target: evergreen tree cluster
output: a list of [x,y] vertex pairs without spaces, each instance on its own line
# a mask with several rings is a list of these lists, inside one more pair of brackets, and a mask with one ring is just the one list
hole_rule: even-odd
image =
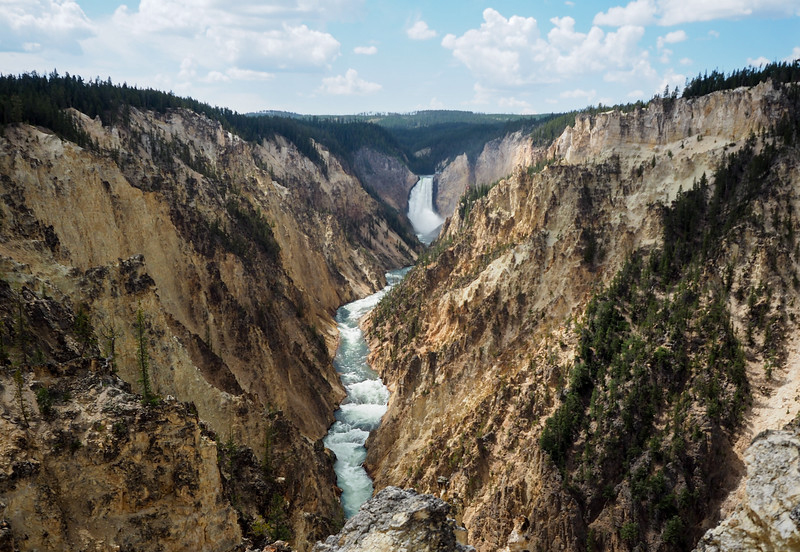
[[783,83],[798,82],[800,78],[800,60],[795,60],[791,62],[773,62],[759,68],[751,67],[735,70],[726,76],[723,72],[715,70],[710,73],[706,72],[689,81],[683,91],[683,98],[696,98],[717,91],[733,89],[744,86],[753,86],[771,79],[775,83]]
[[[631,491],[636,531],[629,527],[628,540],[638,540],[642,528],[661,533],[661,539],[671,549],[682,549],[691,541],[689,530],[698,527],[712,489],[707,485],[715,468],[707,460],[714,454],[707,449],[725,447],[719,438],[737,428],[750,397],[743,346],[734,331],[728,307],[733,279],[732,265],[720,280],[703,276],[716,262],[722,244],[741,223],[761,224],[752,209],[777,176],[772,171],[780,156],[793,156],[799,116],[795,115],[775,124],[772,133],[788,128],[790,139],[767,140],[759,148],[753,135],[739,151],[727,154],[709,182],[705,175],[689,190],[680,192],[671,206],[663,208],[663,246],[649,252],[635,252],[607,289],[599,291],[589,304],[580,333],[577,353],[561,403],[546,423],[539,442],[565,476],[591,521],[626,481]],[[758,326],[764,333],[764,358],[776,355],[781,339],[779,314],[769,317],[769,286],[759,285],[752,289],[748,301],[751,320],[748,333]],[[696,336],[712,336],[699,341]]]
[[35,72],[19,75],[0,75],[0,125],[22,122],[49,128],[62,137],[83,146],[91,145],[88,137],[64,110],[73,108],[93,118],[99,117],[104,125],[127,124],[131,108],[150,110],[160,113],[181,108],[194,111],[221,123],[225,129],[249,141],[258,141],[278,135],[284,136],[318,166],[324,167],[324,162],[313,143],[319,134],[311,125],[283,117],[249,117],[226,108],[214,107],[191,98],[182,98],[170,93],[152,89],[113,84],[111,79],[86,81],[78,76],[60,75],[55,71],[48,75],[39,75]]

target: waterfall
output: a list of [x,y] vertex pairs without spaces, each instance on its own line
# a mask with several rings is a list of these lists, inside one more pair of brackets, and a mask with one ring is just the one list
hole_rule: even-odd
[[362,464],[366,456],[365,443],[370,431],[378,427],[380,420],[387,408],[389,393],[387,388],[367,363],[368,347],[359,326],[359,320],[374,307],[393,285],[400,281],[410,268],[387,272],[388,285],[382,290],[372,295],[338,308],[336,319],[340,335],[340,343],[333,361],[348,395],[335,413],[336,420],[324,440],[325,445],[335,453],[336,459],[334,467],[337,477],[337,484],[342,490],[341,501],[347,519],[352,517],[364,502],[372,497],[373,485]]
[[421,176],[418,182],[410,192],[408,203],[409,202],[408,217],[420,241],[428,245],[437,237],[444,220],[435,210],[433,206],[433,176]]

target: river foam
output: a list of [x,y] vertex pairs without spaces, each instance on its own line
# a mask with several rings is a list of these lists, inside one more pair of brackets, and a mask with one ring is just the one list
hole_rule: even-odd
[[368,347],[359,326],[360,319],[378,304],[391,287],[401,281],[409,269],[405,268],[387,273],[388,285],[382,290],[367,297],[340,307],[336,317],[340,335],[340,341],[334,361],[336,369],[347,392],[347,396],[335,413],[336,420],[324,440],[325,445],[336,454],[335,470],[337,477],[337,484],[342,490],[341,501],[347,518],[352,517],[364,502],[372,496],[373,490],[372,482],[362,465],[366,457],[365,442],[370,432],[379,426],[381,418],[386,411],[389,397],[389,391],[374,371],[367,365]]

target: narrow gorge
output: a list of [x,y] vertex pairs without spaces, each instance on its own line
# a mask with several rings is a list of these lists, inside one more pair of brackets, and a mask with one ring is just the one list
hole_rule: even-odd
[[[507,156],[525,160],[493,185],[461,197],[432,249],[371,314],[366,325],[372,363],[393,393],[381,428],[368,438],[366,466],[378,490],[391,484],[434,494],[450,502],[477,550],[687,550],[740,504],[726,496],[745,497],[742,454],[757,430],[784,428],[800,411],[797,368],[797,210],[800,206],[797,143],[797,85],[771,82],[684,98],[663,98],[624,110],[581,114],[547,148],[525,140]],[[747,537],[752,542],[771,550],[769,532]],[[787,543],[798,529],[791,524]]]
[[[337,477],[337,485],[342,490],[341,500],[346,518],[351,518],[373,494],[373,483],[362,466],[366,456],[365,444],[370,432],[378,428],[389,399],[389,391],[368,363],[368,347],[360,326],[361,322],[394,286],[400,283],[411,267],[392,270],[386,274],[387,286],[373,294],[340,307],[337,312],[336,319],[340,338],[334,362],[347,394],[335,414],[336,420],[324,440],[325,445],[334,452],[336,459],[334,466]],[[418,238],[425,244],[430,244],[436,237],[444,220],[435,211],[433,204],[433,176],[422,176],[410,192],[408,202],[408,218]]]
[[325,445],[337,455],[334,467],[337,477],[337,485],[342,491],[341,499],[346,519],[352,517],[364,502],[373,495],[373,483],[361,465],[366,457],[365,443],[370,432],[378,427],[385,411],[390,392],[367,363],[368,351],[359,323],[394,285],[401,281],[408,269],[399,269],[386,274],[388,285],[379,292],[339,307],[336,317],[340,338],[334,362],[347,394],[335,414],[336,419],[324,440]]
[[0,77],[0,101],[20,107],[0,130],[0,551],[112,550],[245,552],[466,551],[793,550],[800,542],[795,480],[800,421],[800,92],[798,62],[740,87],[692,80],[683,95],[658,95],[648,102],[512,120],[437,111],[429,128],[421,111],[382,126],[378,114],[344,120],[237,114],[169,94],[55,75]]

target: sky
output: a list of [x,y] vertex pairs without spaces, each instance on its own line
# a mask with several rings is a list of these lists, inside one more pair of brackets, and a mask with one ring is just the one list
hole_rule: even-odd
[[562,0],[133,0],[0,0],[0,74],[63,73],[168,91],[241,112],[277,110],[311,114],[347,114],[452,109],[489,113],[546,113],[649,99],[656,93],[686,85],[686,79],[714,69],[725,71],[800,58],[800,0],[635,0],[631,2]]

